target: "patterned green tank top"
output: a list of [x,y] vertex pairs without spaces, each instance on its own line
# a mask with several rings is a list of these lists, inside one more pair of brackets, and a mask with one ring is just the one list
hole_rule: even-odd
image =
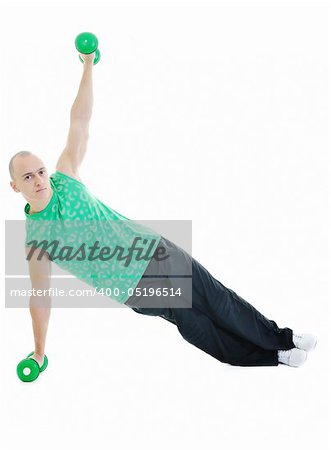
[[24,210],[26,218],[26,233],[25,244],[29,247],[36,246],[37,255],[41,249],[47,252],[53,262],[64,270],[69,272],[86,283],[97,288],[105,288],[104,292],[118,302],[123,303],[132,295],[132,291],[137,285],[147,267],[160,240],[161,235],[150,229],[129,219],[107,206],[94,196],[82,182],[60,172],[56,171],[50,178],[50,184],[53,190],[53,194],[47,206],[43,210],[33,214],[29,214],[30,204],[26,204]]

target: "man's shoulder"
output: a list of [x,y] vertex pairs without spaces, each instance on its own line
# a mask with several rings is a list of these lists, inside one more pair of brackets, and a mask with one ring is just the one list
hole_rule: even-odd
[[83,180],[75,173],[67,169],[62,169],[60,170],[56,169],[56,171],[50,176],[53,178],[57,176],[61,176],[60,177],[64,175],[64,176],[79,182],[79,183],[84,184]]

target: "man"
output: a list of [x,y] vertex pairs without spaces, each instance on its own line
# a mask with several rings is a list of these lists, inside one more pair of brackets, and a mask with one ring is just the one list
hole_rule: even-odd
[[[316,346],[316,338],[310,334],[296,334],[289,328],[279,328],[275,322],[266,318],[250,304],[217,280],[197,261],[181,248],[157,233],[138,228],[128,219],[105,205],[88,191],[79,175],[79,168],[86,152],[89,135],[89,124],[93,105],[92,76],[94,55],[80,55],[84,61],[82,78],[76,98],[71,109],[69,134],[66,145],[57,162],[55,174],[49,176],[44,163],[39,157],[29,152],[19,152],[12,157],[9,166],[12,190],[23,195],[27,203],[24,210],[26,217],[27,228],[26,251],[32,288],[47,290],[50,286],[51,264],[50,252],[44,251],[41,260],[36,253],[31,254],[31,238],[35,229],[34,225],[51,220],[51,226],[43,228],[43,233],[50,238],[54,237],[53,232],[57,230],[57,237],[66,235],[61,223],[69,219],[77,223],[86,220],[92,220],[101,224],[99,230],[105,240],[122,244],[115,248],[123,249],[138,230],[144,243],[150,241],[153,258],[130,260],[129,270],[122,258],[112,261],[112,266],[103,262],[98,266],[96,261],[85,260],[78,264],[66,261],[61,265],[76,276],[95,286],[113,286],[115,281],[120,287],[120,295],[116,299],[138,313],[161,317],[175,324],[184,339],[222,362],[240,366],[260,366],[284,364],[297,367],[304,363],[308,352]],[[31,296],[30,305],[36,351],[31,357],[41,366],[44,360],[46,335],[50,316],[50,297],[42,297],[42,308],[37,298]],[[166,295],[152,297],[146,307],[145,299],[138,295],[138,289],[162,287],[166,292],[188,286],[184,283],[189,272],[191,280],[191,299],[184,296],[181,304],[170,304],[171,297]],[[81,234],[76,234],[74,241],[87,241],[88,232],[79,230]],[[164,259],[155,258],[163,249]],[[108,221],[113,221],[111,227],[107,228]],[[123,227],[115,226],[123,221]]]

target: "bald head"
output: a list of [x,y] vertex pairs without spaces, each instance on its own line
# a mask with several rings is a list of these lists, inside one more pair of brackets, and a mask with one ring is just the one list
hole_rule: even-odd
[[24,151],[20,151],[22,152],[17,152],[11,159],[9,162],[9,172],[12,180],[14,180],[15,176],[15,162],[16,158],[24,158],[25,156],[29,156],[33,154],[30,152]]
[[12,180],[14,179],[15,175],[15,160],[18,158],[23,158],[27,156],[31,156],[33,154],[30,152],[26,151],[16,152],[15,154],[11,159],[9,162],[9,172]]

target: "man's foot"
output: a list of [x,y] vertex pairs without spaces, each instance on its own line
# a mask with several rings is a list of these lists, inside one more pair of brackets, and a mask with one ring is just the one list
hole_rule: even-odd
[[294,349],[286,350],[279,350],[278,353],[278,360],[280,363],[288,365],[294,367],[298,367],[300,366],[306,361],[307,357],[307,352],[304,350],[296,348],[292,348]]
[[311,334],[306,333],[302,334],[297,334],[293,332],[293,342],[295,346],[299,349],[306,350],[304,351],[309,351],[313,350],[316,346],[317,341],[316,337]]

